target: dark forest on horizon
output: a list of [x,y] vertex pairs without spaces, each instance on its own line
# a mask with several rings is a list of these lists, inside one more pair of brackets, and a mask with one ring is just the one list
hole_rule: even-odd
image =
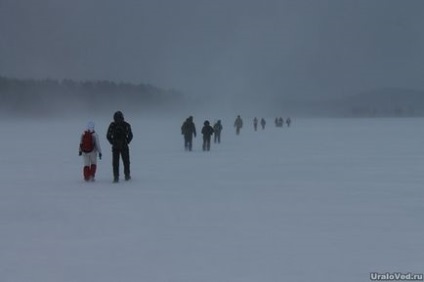
[[170,110],[183,106],[185,98],[183,94],[176,90],[167,90],[148,84],[137,84],[122,82],[116,82],[104,80],[92,81],[79,81],[68,79],[61,80],[49,79],[36,80],[34,79],[19,79],[0,76],[0,96],[1,100],[0,109],[4,112],[12,112],[18,115],[46,115],[66,112],[87,110],[99,112],[106,112],[121,107],[134,111],[159,110]]
[[[137,84],[104,80],[92,80],[80,81],[69,79],[58,80],[52,79],[19,79],[0,76],[0,110],[2,114],[11,114],[25,116],[38,116],[63,115],[81,112],[109,113],[119,108],[138,113],[148,113],[181,112],[187,110],[210,108],[219,108],[222,103],[219,97],[208,97],[195,99],[185,96],[181,91],[164,89],[148,84],[141,83]],[[240,97],[237,101],[237,106],[241,108],[245,106],[248,112],[255,113],[260,109],[264,112],[272,115],[283,113],[300,116],[364,117],[424,117],[424,91],[400,88],[382,88],[351,96],[320,100],[300,101],[295,98],[279,97],[258,100]]]

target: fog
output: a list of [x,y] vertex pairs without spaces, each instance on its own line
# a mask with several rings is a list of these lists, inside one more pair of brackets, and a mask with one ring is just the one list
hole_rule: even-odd
[[400,1],[315,1],[189,0],[177,1],[165,0],[123,1],[101,0],[77,0],[73,1],[55,0],[0,0],[0,75],[25,79],[42,79],[107,80],[116,82],[147,83],[166,89],[175,89],[194,99],[217,109],[223,107],[230,111],[254,110],[258,107],[265,112],[267,107],[277,102],[329,99],[351,96],[371,90],[392,87],[403,89],[423,90],[424,42],[423,20],[424,1]]
[[[0,139],[2,149],[0,203],[0,273],[4,281],[103,281],[368,281],[371,273],[401,272],[421,273],[424,259],[422,214],[423,118],[390,118],[395,117],[424,117],[424,23],[424,1],[356,0],[279,0],[271,1],[233,0],[0,0],[0,123],[5,138]],[[105,134],[116,110],[121,110],[133,129],[135,139],[131,143],[131,181],[112,184],[112,155]],[[78,154],[78,145],[87,121],[94,121],[102,144],[103,154],[94,183],[84,183],[81,177],[82,161]],[[223,123],[222,144],[213,144],[210,152],[202,152],[201,126],[206,119],[212,123],[219,118]],[[198,131],[191,152],[184,152],[181,125],[192,114]],[[277,127],[272,123],[276,116],[293,119],[292,126]],[[266,129],[254,130],[252,122],[254,116],[267,119]],[[242,115],[244,124],[241,134],[237,136],[233,126],[236,115]],[[358,117],[362,119],[307,118],[303,116]]]
[[[370,281],[371,272],[422,273],[424,257],[422,209],[424,194],[423,156],[424,119],[295,119],[291,127],[275,128],[269,120],[265,130],[255,131],[248,120],[238,136],[232,126],[233,120],[223,119],[222,143],[211,145],[211,152],[203,152],[200,133],[194,140],[192,152],[184,152],[179,120],[138,118],[125,113],[125,117],[132,125],[134,139],[130,145],[132,180],[113,184],[112,155],[105,134],[112,117],[95,120],[103,151],[94,183],[85,183],[82,178],[82,160],[78,155],[79,138],[86,125],[82,120],[14,121],[0,120],[2,131],[0,173],[0,272],[2,281],[25,282],[132,282],[136,281],[211,282],[223,281],[248,282],[303,281],[325,282],[332,281],[355,282]],[[196,116],[195,121],[199,131],[203,120]]]

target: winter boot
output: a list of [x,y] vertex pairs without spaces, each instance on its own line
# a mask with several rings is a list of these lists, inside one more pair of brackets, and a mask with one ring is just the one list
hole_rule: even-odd
[[90,172],[91,181],[95,181],[95,176],[97,167],[96,164],[92,164],[91,167],[90,171],[91,173]]
[[91,176],[91,170],[89,166],[84,166],[83,171],[84,179],[85,181],[89,181]]

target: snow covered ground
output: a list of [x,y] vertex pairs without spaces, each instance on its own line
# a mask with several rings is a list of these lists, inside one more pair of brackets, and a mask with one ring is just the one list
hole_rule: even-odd
[[[424,272],[424,129],[424,119],[296,119],[290,128],[275,128],[270,118],[265,131],[254,132],[251,123],[252,118],[245,118],[245,126],[237,137],[232,126],[234,116],[223,120],[224,128],[221,145],[212,144],[211,152],[201,152],[201,136],[195,139],[193,152],[184,152],[180,126],[185,117],[163,120],[125,116],[132,125],[135,137],[131,145],[132,181],[112,184],[111,152],[104,136],[110,119],[95,119],[104,152],[95,183],[85,183],[82,179],[82,159],[77,155],[79,137],[86,124],[86,119],[49,121],[41,120],[1,121],[0,156],[0,282],[128,282],[137,281],[160,282],[208,282],[343,281],[347,282],[370,281],[370,272]],[[205,118],[217,118],[194,116],[198,131]]]

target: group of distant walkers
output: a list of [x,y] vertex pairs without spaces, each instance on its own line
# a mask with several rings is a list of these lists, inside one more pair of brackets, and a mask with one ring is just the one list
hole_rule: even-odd
[[[210,151],[211,138],[214,134],[214,143],[221,143],[221,132],[223,128],[220,119],[212,127],[209,121],[205,119],[201,132],[203,136],[203,142],[202,147],[203,151]],[[181,127],[181,133],[184,137],[184,147],[186,151],[192,151],[193,137],[196,137],[196,129],[195,125],[193,121],[193,116],[189,116],[183,123]]]
[[[258,120],[256,116],[253,121],[254,129],[256,131],[257,131],[258,125]],[[262,130],[264,130],[266,125],[266,122],[264,118],[261,118],[260,124],[262,128]]]
[[[131,179],[130,168],[130,162],[129,145],[133,139],[133,135],[131,125],[124,120],[124,114],[120,111],[116,111],[113,116],[113,120],[109,125],[107,132],[106,137],[112,148],[112,156],[113,182],[119,182],[120,172],[120,160],[122,159],[124,170],[124,179],[127,181]],[[94,122],[90,121],[80,138],[79,151],[79,155],[83,157],[83,177],[85,181],[95,181],[95,177],[97,169],[97,157],[102,160],[102,151],[99,140],[99,136],[95,131],[95,126]],[[212,127],[208,120],[205,119],[201,132],[203,136],[202,151],[210,151],[211,145],[211,138],[214,134],[214,143],[221,143],[221,133],[223,129],[221,120],[217,120]],[[193,116],[189,116],[183,123],[181,127],[181,133],[184,137],[184,147],[186,151],[192,151],[193,145],[193,137],[196,137],[196,127],[193,120]],[[239,114],[234,121],[234,126],[236,130],[236,135],[239,135],[243,125],[243,121]],[[283,118],[275,118],[275,123],[277,127],[282,127],[284,123]],[[254,130],[257,131],[259,121],[256,116],[253,121]],[[261,117],[260,124],[264,131],[266,124],[265,119]],[[291,122],[290,117],[285,120],[289,128]]]
[[[284,125],[284,119],[281,117],[276,117],[275,120],[275,126],[278,127],[283,127]],[[253,122],[254,130],[257,131],[258,127],[259,121],[257,117],[256,116],[253,120]],[[263,118],[261,118],[260,123],[262,130],[264,130],[266,125],[266,120]],[[287,117],[285,121],[287,125],[287,127],[290,127],[291,121],[290,117]],[[239,134],[239,131],[237,131],[237,134]]]
[[[131,180],[130,169],[130,162],[129,145],[133,138],[132,128],[130,124],[124,120],[124,114],[120,111],[116,111],[113,116],[114,120],[110,124],[107,131],[106,137],[112,148],[112,162],[114,182],[119,182],[119,176],[120,172],[119,168],[120,162],[120,158],[122,158],[124,169],[124,176],[126,181]],[[102,160],[102,152],[98,135],[95,131],[95,124],[91,120],[87,125],[86,129],[81,136],[79,147],[79,155],[83,157],[83,176],[85,181],[95,181],[95,177],[97,168],[97,156]]]
[[[203,142],[202,147],[203,151],[210,151],[211,136],[214,135],[214,143],[221,143],[221,132],[223,128],[221,120],[216,121],[212,127],[209,121],[205,120],[203,124],[203,127],[201,132],[203,136]],[[196,127],[193,120],[193,116],[189,116],[183,123],[181,127],[181,133],[184,137],[184,147],[186,151],[192,151],[193,137],[196,137]],[[234,121],[234,126],[236,130],[236,135],[239,135],[241,130],[243,126],[243,120],[239,114]],[[276,127],[282,127],[284,122],[282,118],[276,118]],[[253,121],[254,129],[256,132],[258,127],[259,121],[256,116]],[[260,123],[263,131],[266,125],[266,120],[263,118],[261,118]],[[287,117],[286,122],[288,127],[290,127],[291,119]]]
[[[278,127],[283,127],[284,125],[284,119],[281,117],[276,117],[274,123],[275,121],[275,126]],[[291,121],[290,117],[288,117],[285,122],[286,122],[288,128],[289,126],[290,128]]]

